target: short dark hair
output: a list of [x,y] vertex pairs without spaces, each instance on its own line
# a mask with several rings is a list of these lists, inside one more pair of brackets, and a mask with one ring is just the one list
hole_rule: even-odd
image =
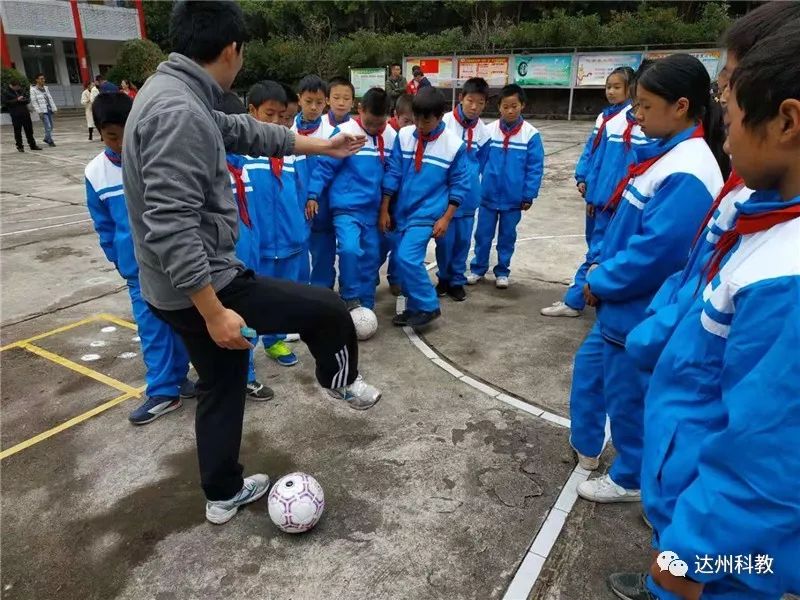
[[245,105],[236,93],[232,91],[229,91],[224,93],[219,103],[217,104],[216,109],[228,115],[243,114],[247,112]]
[[484,96],[484,98],[488,98],[489,90],[489,85],[485,79],[481,77],[472,77],[474,78],[467,79],[463,86],[462,93],[465,96],[469,94],[478,94]]
[[349,88],[354,98],[355,96],[355,91],[354,87],[351,82],[347,78],[339,76],[331,78],[328,82],[326,93],[326,98],[330,97],[331,92],[334,87],[341,86],[345,86]]
[[756,43],[740,62],[731,79],[731,87],[737,102],[744,112],[743,123],[751,127],[761,125],[776,115],[782,102],[788,99],[800,99],[800,81],[797,76],[797,58],[800,54],[800,20],[786,25],[777,32]]
[[390,69],[396,67],[400,67],[402,70],[402,65],[401,67],[400,63],[391,63],[390,68]]
[[412,76],[416,76],[420,74],[424,75],[424,73],[421,67],[416,65],[412,67]]
[[366,92],[360,102],[360,105],[363,110],[375,116],[388,116],[391,111],[391,98],[385,90],[377,87],[373,87]]
[[258,108],[267,101],[274,101],[286,106],[287,100],[285,91],[280,83],[270,80],[264,80],[253,85],[249,90],[247,96],[247,100],[248,104]]
[[433,116],[441,119],[445,111],[446,100],[440,91],[432,87],[424,87],[413,97],[412,106],[413,114],[418,117],[428,117]]
[[413,96],[407,93],[402,93],[397,99],[395,105],[395,113],[397,114],[404,113],[413,114]]
[[45,77],[45,74],[43,73],[37,73],[34,79],[34,80],[39,78],[40,77]]
[[509,97],[516,95],[521,103],[524,105],[526,101],[526,96],[524,91],[522,87],[516,84],[508,84],[501,89],[500,94],[500,100]]
[[734,22],[723,37],[723,42],[728,51],[734,54],[738,60],[742,60],[752,47],[762,39],[776,32],[785,25],[800,19],[800,2],[784,2],[775,0],[763,4]]
[[232,0],[177,0],[172,10],[169,27],[169,36],[173,50],[201,63],[210,63],[217,59],[225,47],[236,42],[237,51],[240,53],[247,36],[243,13],[238,3]]
[[133,101],[130,97],[125,94],[113,92],[114,93],[100,93],[95,99],[92,104],[92,114],[95,125],[99,130],[108,125],[117,125],[124,127],[131,109]]
[[301,95],[306,92],[314,93],[315,92],[321,91],[327,95],[327,85],[323,79],[317,75],[305,75],[300,81],[298,85],[298,94]]
[[281,83],[287,98],[287,104],[298,103],[299,101],[298,95],[290,85],[283,83]]

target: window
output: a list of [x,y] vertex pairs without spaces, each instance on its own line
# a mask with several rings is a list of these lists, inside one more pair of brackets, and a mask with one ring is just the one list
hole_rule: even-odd
[[80,73],[80,68],[76,45],[75,41],[62,41],[66,64],[70,84],[81,84]]
[[56,76],[55,61],[55,48],[53,39],[33,38],[20,38],[20,44],[24,67],[28,79],[32,82],[38,73],[44,73],[47,83],[57,84],[58,80]]

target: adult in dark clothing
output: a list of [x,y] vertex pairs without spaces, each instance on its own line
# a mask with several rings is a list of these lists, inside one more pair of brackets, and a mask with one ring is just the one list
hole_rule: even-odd
[[3,91],[2,96],[2,104],[6,109],[11,118],[16,146],[19,152],[24,152],[22,136],[22,130],[24,129],[28,144],[31,150],[41,150],[34,140],[32,122],[28,105],[30,102],[29,92],[21,87],[18,83],[14,82],[8,85]]
[[406,79],[402,76],[401,66],[398,64],[392,64],[390,68],[390,75],[387,79],[386,84],[386,90],[390,97],[392,109],[393,111],[397,100],[401,95],[405,93],[407,83]]

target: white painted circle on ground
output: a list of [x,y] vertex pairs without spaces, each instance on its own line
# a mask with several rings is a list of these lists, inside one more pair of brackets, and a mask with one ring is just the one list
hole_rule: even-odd
[[112,326],[106,326],[101,329],[101,332],[106,333],[110,333],[116,331],[116,327]]
[[131,339],[131,341],[135,343],[139,343],[141,340],[140,336],[136,335],[138,336],[133,336]]
[[96,278],[91,278],[86,281],[87,284],[92,285],[96,285],[108,282],[110,278],[104,277],[94,277]]
[[137,356],[137,353],[133,352],[124,352],[119,355],[119,358],[128,359],[133,358]]
[[95,361],[101,358],[102,357],[98,354],[86,354],[81,357],[82,361],[86,362],[90,362]]
[[92,341],[90,344],[91,347],[103,347],[107,345],[108,344],[104,341],[99,340],[95,341]]

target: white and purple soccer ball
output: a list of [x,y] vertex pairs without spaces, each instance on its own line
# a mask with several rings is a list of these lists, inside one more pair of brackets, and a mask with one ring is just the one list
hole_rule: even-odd
[[273,486],[268,497],[268,511],[271,519],[280,530],[289,533],[301,533],[312,529],[319,521],[323,513],[325,505],[324,494],[322,487],[315,478],[305,473],[295,472],[280,478]]

